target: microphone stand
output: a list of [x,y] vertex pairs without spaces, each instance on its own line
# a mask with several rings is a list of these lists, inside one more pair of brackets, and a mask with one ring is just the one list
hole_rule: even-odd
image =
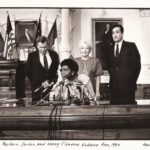
[[[44,96],[43,100],[45,103],[45,99],[50,95],[51,90]],[[48,103],[50,103],[49,97],[48,99]],[[48,89],[48,88],[47,87],[47,89]],[[45,93],[45,90],[44,91]]]
[[63,104],[63,99],[64,95],[63,90],[63,85],[60,85],[60,94],[59,92],[60,97],[59,102],[60,100],[60,104]]
[[[61,116],[63,104],[63,99],[64,95],[63,90],[63,85],[60,85],[60,100],[59,98],[60,103],[59,101],[60,106],[60,110],[58,118],[58,135],[59,135],[58,139],[60,139],[61,135]],[[62,96],[62,94],[63,94],[63,95]]]
[[42,89],[43,86],[41,86],[35,90],[33,91],[35,92],[40,91],[38,90]]
[[41,104],[42,104],[43,100],[44,102],[42,94],[43,93],[42,90],[38,92],[41,92],[39,93],[40,97],[40,100],[39,100],[33,105],[37,106]]
[[[48,138],[53,139],[58,139],[56,138],[60,139],[61,135],[61,122],[60,124],[61,120],[61,116],[60,118],[62,112],[63,100],[63,98],[61,94],[63,94],[63,87],[64,86],[60,85],[59,96],[60,94],[59,103],[58,101],[56,102],[54,98],[54,100],[56,103],[54,103],[52,111],[50,115],[50,121],[49,123],[52,128],[52,119],[53,113],[55,113],[54,116],[54,127],[56,127],[56,129],[49,128],[49,131]],[[60,108],[59,106],[60,104]],[[58,120],[57,118],[58,116]]]

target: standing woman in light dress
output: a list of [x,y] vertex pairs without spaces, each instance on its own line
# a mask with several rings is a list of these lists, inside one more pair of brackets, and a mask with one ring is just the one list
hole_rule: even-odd
[[90,53],[92,50],[92,42],[86,40],[82,40],[79,42],[79,46],[81,57],[75,59],[75,60],[78,64],[79,65],[79,69],[78,74],[85,74],[89,76],[95,92],[97,98],[101,97],[100,96],[100,90],[99,92],[100,86],[100,75],[101,77],[104,73],[103,72],[102,66],[99,59],[98,58],[90,57]]

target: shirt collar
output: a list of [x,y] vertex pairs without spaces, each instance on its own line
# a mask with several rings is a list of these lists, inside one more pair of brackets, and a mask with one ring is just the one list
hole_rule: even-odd
[[115,47],[118,43],[119,49],[122,45],[123,40],[119,41],[121,42],[115,43]]
[[[47,56],[49,54],[48,50],[45,54]],[[40,55],[43,56],[43,54],[39,52]]]

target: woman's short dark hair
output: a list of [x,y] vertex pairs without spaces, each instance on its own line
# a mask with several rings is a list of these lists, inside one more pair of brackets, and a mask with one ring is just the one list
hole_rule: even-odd
[[72,59],[65,59],[61,62],[60,66],[61,64],[61,68],[63,66],[68,66],[71,70],[72,71],[76,72],[75,73],[76,75],[79,69],[77,62]]
[[119,27],[122,34],[123,32],[124,34],[124,29],[122,25],[118,24],[116,24],[112,27],[111,32],[115,27]]
[[43,43],[48,42],[46,37],[44,36],[39,36],[36,40],[36,46],[39,42]]

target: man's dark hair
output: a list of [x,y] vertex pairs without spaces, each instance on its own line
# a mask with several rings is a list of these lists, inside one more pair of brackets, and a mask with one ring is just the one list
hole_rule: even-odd
[[115,27],[119,27],[122,34],[123,32],[124,34],[124,29],[122,25],[118,24],[116,24],[112,27],[111,32]]
[[36,41],[36,46],[39,42],[43,43],[48,42],[46,37],[45,36],[41,36],[37,38]]
[[72,59],[65,59],[61,62],[60,66],[61,64],[61,68],[63,66],[68,66],[71,70],[72,71],[76,72],[74,73],[77,74],[79,68],[77,62]]

